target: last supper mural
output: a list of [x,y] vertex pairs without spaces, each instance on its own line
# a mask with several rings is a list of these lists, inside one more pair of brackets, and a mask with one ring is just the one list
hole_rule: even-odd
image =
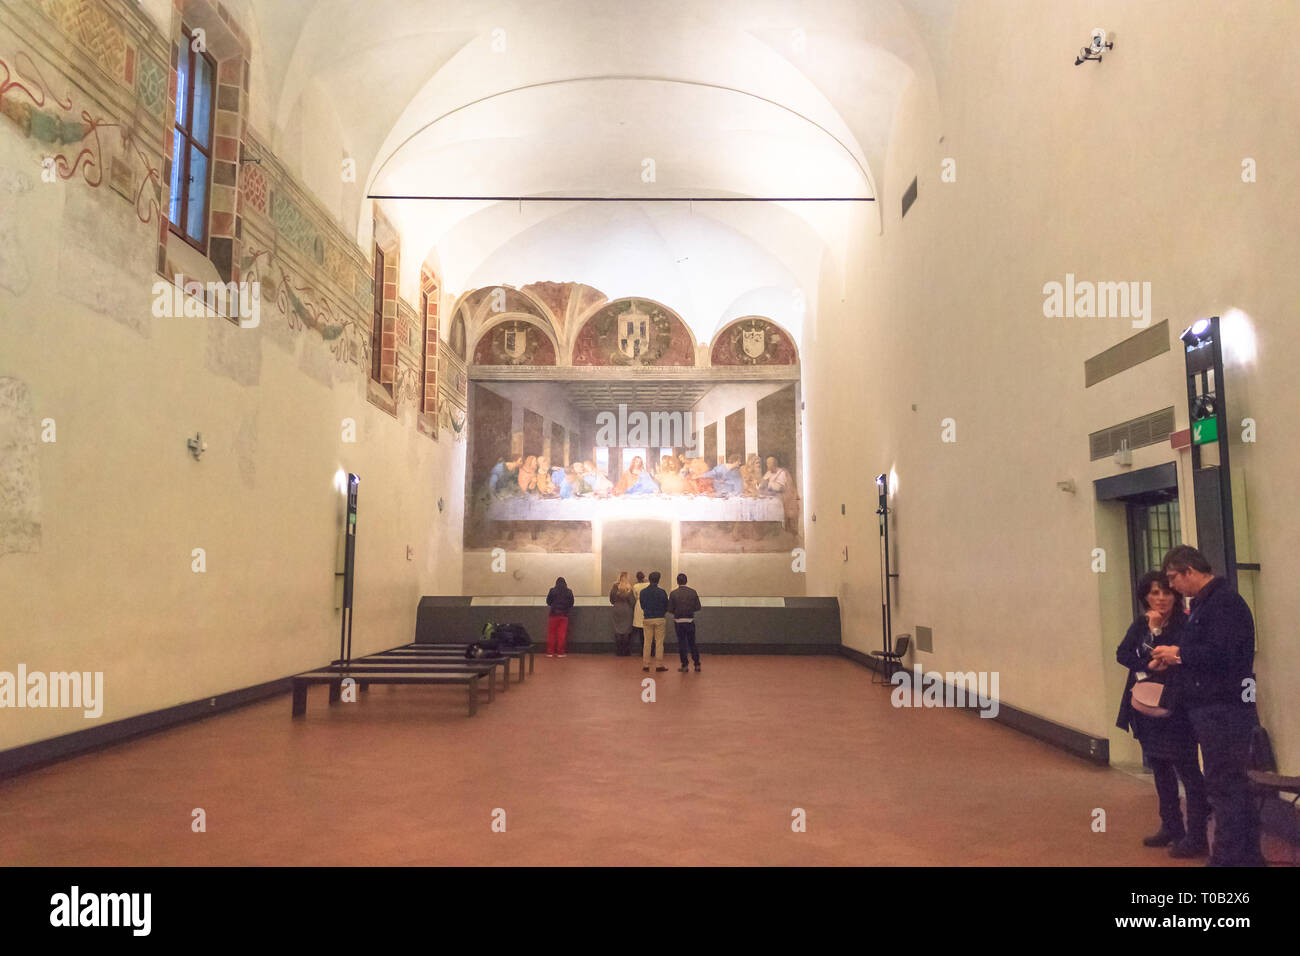
[[[467,550],[503,548],[508,551],[591,552],[602,522],[625,518],[652,518],[678,523],[683,552],[786,552],[802,543],[797,383],[792,381],[627,380],[586,378],[560,381],[472,381],[470,387],[464,542]],[[608,332],[626,337],[627,329],[611,323]],[[655,342],[652,327],[647,349],[672,348]]]
[[612,528],[669,524],[678,551],[697,553],[787,552],[802,545],[800,370],[795,342],[781,325],[762,315],[742,315],[725,323],[703,344],[679,314],[662,302],[640,297],[608,298],[602,291],[579,283],[543,282],[520,286],[484,286],[460,297],[450,326],[469,342],[457,352],[468,357],[464,545],[467,551],[604,553]]

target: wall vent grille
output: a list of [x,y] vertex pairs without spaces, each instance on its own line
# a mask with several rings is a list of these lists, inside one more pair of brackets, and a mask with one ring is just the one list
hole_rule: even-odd
[[1170,350],[1168,321],[1165,320],[1145,330],[1090,358],[1085,361],[1085,387],[1089,387]]
[[1126,442],[1128,448],[1134,449],[1159,443],[1168,439],[1174,428],[1174,406],[1166,408],[1090,434],[1090,460],[1094,461],[1110,457]]

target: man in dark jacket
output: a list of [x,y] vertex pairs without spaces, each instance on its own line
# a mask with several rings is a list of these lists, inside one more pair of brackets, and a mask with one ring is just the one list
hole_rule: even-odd
[[[1193,599],[1179,644],[1155,647],[1152,658],[1180,669],[1181,706],[1186,708],[1202,753],[1206,785],[1216,824],[1209,864],[1223,866],[1264,866],[1260,843],[1260,820],[1247,778],[1250,738],[1257,721],[1253,678],[1254,623],[1249,607],[1224,578],[1214,576],[1205,556],[1193,547],[1179,545],[1168,553],[1162,565],[1174,590]],[[1183,853],[1177,845],[1170,855],[1195,856],[1190,846]]]
[[694,589],[687,586],[687,576],[683,573],[679,573],[676,578],[678,586],[668,597],[668,610],[674,619],[681,666],[679,671],[688,672],[688,650],[693,659],[695,671],[700,673],[701,667],[700,657],[696,644],[694,616],[702,607],[697,593]]
[[638,601],[643,613],[643,671],[648,672],[651,658],[651,649],[654,644],[657,663],[656,671],[666,671],[667,667],[663,665],[665,649],[665,623],[664,618],[668,603],[668,597],[665,591],[658,586],[661,575],[657,570],[649,574],[649,585],[640,592]]

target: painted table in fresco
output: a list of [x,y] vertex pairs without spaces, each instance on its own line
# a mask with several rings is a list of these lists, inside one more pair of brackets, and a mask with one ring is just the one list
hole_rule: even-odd
[[605,498],[590,498],[548,499],[523,497],[494,500],[488,508],[488,518],[498,521],[589,521],[594,519],[651,518],[697,522],[746,521],[782,522],[784,518],[781,498],[713,498],[702,496],[643,495]]

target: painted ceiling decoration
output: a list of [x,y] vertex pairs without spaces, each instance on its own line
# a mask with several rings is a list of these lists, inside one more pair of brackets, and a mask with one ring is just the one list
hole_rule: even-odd
[[509,320],[497,324],[487,330],[476,346],[473,362],[477,365],[514,366],[518,365],[535,366],[552,366],[556,364],[556,355],[554,346],[547,334],[536,325],[525,321]]
[[551,317],[543,307],[530,296],[525,293],[506,285],[483,287],[472,292],[463,299],[463,307],[475,322],[490,321],[500,315],[517,313],[529,315],[547,324],[551,324]]
[[795,346],[787,334],[774,323],[760,316],[750,316],[736,322],[724,329],[713,345],[711,353],[711,364],[715,366],[760,365],[795,365],[798,361]]
[[690,332],[678,316],[659,304],[644,300],[630,299],[612,303],[602,308],[586,322],[574,343],[572,364],[591,366],[691,366],[695,365],[694,342]]
[[549,310],[556,324],[557,331],[562,333],[571,315],[576,317],[584,314],[597,305],[606,301],[607,297],[598,290],[581,283],[548,281],[533,283],[523,287],[522,291],[542,302]]

